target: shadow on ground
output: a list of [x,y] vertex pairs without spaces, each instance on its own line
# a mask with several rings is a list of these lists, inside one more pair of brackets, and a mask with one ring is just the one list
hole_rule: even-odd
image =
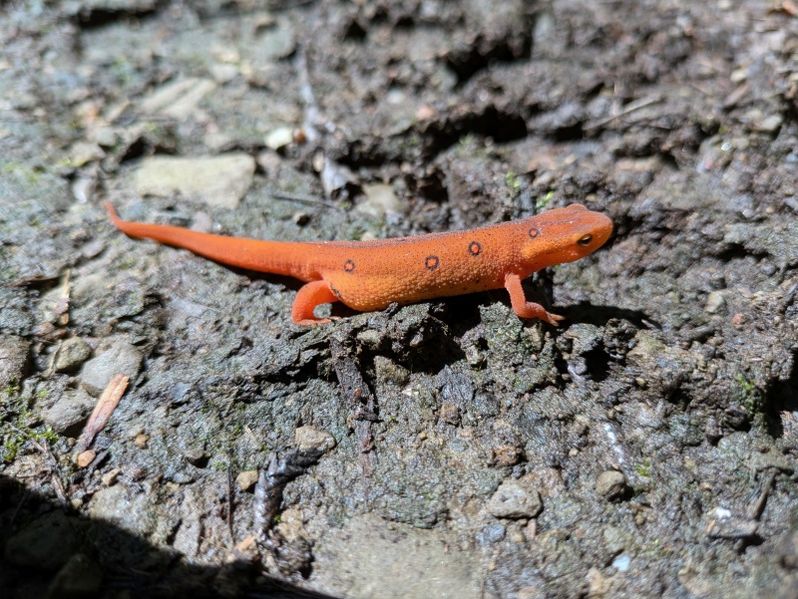
[[164,551],[110,523],[87,518],[51,499],[29,489],[14,479],[0,476],[0,541],[2,545],[2,558],[0,562],[0,595],[9,599],[17,597],[90,597],[130,596],[149,597],[191,597],[195,599],[207,597],[294,598],[331,598],[261,574],[259,564],[245,561],[233,561],[220,567],[204,567],[185,563],[177,552]]

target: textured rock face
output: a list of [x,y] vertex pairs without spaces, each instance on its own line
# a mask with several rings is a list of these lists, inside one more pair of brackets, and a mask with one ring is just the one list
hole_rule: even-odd
[[[262,2],[95,0],[84,2],[0,2],[0,448],[0,524],[11,523],[12,550],[26,565],[0,569],[0,586],[10,596],[92,593],[91,557],[103,573],[101,594],[147,596],[153,585],[191,596],[219,589],[231,596],[266,595],[243,587],[267,571],[342,596],[573,597],[793,597],[797,577],[794,535],[798,296],[798,178],[794,1],[503,1]],[[126,218],[230,235],[279,240],[366,240],[474,228],[581,202],[614,222],[614,239],[588,259],[543,270],[524,284],[528,299],[568,318],[557,329],[517,321],[503,292],[487,292],[359,315],[334,305],[330,327],[296,330],[288,317],[297,283],[221,267],[187,252],[127,238],[111,227],[100,207],[109,198]],[[71,439],[91,404],[117,370],[133,377],[107,425],[76,464]],[[35,521],[70,506],[92,532],[65,562],[70,534],[41,532]],[[407,272],[393,292],[412,292],[419,272]],[[8,485],[25,487],[9,500]]]

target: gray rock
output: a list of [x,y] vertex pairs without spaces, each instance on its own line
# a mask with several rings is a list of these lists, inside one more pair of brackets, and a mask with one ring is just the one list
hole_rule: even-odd
[[28,368],[30,343],[24,339],[16,336],[8,335],[0,336],[0,388],[19,382],[24,378]]
[[502,524],[498,523],[494,523],[482,528],[477,535],[477,542],[482,546],[498,543],[504,539],[506,535],[506,527]]
[[527,479],[506,479],[500,485],[487,504],[488,511],[495,517],[512,519],[536,517],[542,509],[542,501],[539,493]]
[[[485,596],[479,585],[479,557],[471,550],[462,546],[455,537],[438,530],[425,530],[368,515],[356,517],[344,523],[340,529],[333,528],[318,540],[313,550],[313,583],[316,590],[345,597],[379,597],[383,599],[400,599],[430,597],[441,599],[474,599]],[[497,529],[505,530],[501,524],[497,524]]]
[[43,411],[42,416],[45,423],[58,433],[69,435],[76,432],[88,417],[96,404],[96,400],[91,397],[82,389],[66,391],[52,406]]
[[615,470],[606,470],[597,477],[596,484],[596,490],[599,495],[611,501],[620,499],[626,494],[627,488],[626,480],[624,474]]
[[141,195],[169,197],[179,194],[186,198],[225,208],[236,208],[251,185],[255,168],[255,161],[251,156],[241,153],[231,153],[220,156],[210,157],[185,157],[155,156],[143,160],[134,178],[135,191]]
[[155,522],[149,510],[155,506],[153,497],[147,493],[133,493],[120,483],[112,486],[101,488],[94,494],[88,506],[88,514],[93,519],[104,520],[115,524],[136,535],[145,535],[151,532]]
[[38,518],[10,537],[5,547],[5,558],[10,562],[16,565],[50,571],[55,570],[63,566],[76,551],[79,543],[76,531],[76,523],[59,511],[54,511]]
[[120,373],[133,378],[138,373],[143,357],[140,351],[132,345],[123,341],[118,341],[110,348],[84,364],[79,377],[82,385],[90,394],[98,396],[103,390],[114,375]]
[[79,337],[74,337],[64,341],[60,348],[54,364],[55,370],[59,372],[69,372],[76,369],[91,356],[92,348],[86,341]]
[[783,117],[779,114],[772,114],[762,118],[754,123],[754,129],[761,132],[772,133],[776,132],[781,126],[783,122]]

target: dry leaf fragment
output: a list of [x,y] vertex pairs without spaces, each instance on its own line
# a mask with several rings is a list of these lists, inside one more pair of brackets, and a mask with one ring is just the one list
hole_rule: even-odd
[[79,453],[88,448],[91,444],[98,433],[105,427],[126,389],[130,378],[121,374],[116,374],[111,379],[103,391],[76,444],[76,451]]

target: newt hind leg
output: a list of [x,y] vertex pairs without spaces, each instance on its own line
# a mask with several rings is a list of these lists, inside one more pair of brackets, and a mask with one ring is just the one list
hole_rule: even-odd
[[515,274],[508,274],[505,278],[505,287],[509,293],[513,311],[521,318],[526,319],[539,319],[544,321],[553,326],[558,326],[560,321],[565,317],[547,312],[542,305],[532,302],[527,301],[524,293],[520,277]]
[[314,311],[317,306],[338,301],[338,298],[333,291],[328,281],[322,280],[318,280],[309,282],[300,288],[294,300],[291,312],[292,320],[295,324],[308,326],[309,325],[325,324],[331,322],[331,318],[318,318],[314,315]]

